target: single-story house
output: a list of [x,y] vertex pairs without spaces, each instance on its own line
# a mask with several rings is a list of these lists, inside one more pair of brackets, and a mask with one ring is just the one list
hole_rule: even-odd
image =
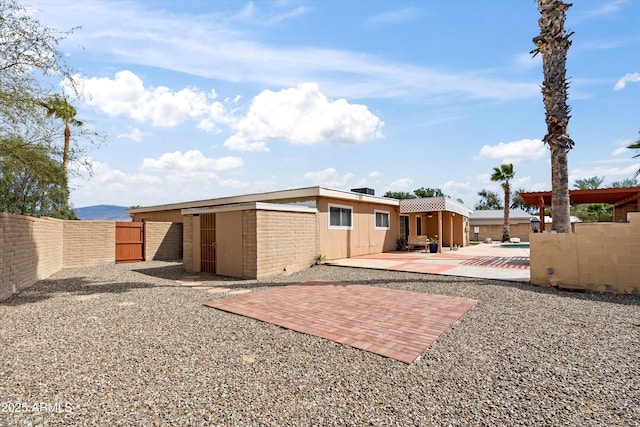
[[[416,199],[424,202],[410,204],[394,199],[376,196],[371,189],[338,190],[319,187],[303,188],[129,209],[133,221],[167,221],[183,223],[183,263],[185,271],[206,272],[224,276],[248,278],[260,278],[310,266],[319,258],[330,260],[391,251],[396,249],[398,240],[412,230],[411,224],[416,223],[415,232],[439,234],[440,243],[464,246],[469,211],[457,203],[449,200],[436,200],[429,204],[426,200],[442,198]],[[425,217],[423,228],[418,229],[418,217]]]
[[[472,212],[469,219],[470,223],[469,239],[473,241],[484,241],[487,237],[497,242],[502,240],[504,220],[504,209],[498,210],[476,210]],[[535,216],[530,214],[523,210],[519,209],[510,209],[509,214],[510,232],[509,234],[510,238],[518,238],[524,242],[529,242],[529,235],[532,231],[531,224],[531,219],[536,218]]]

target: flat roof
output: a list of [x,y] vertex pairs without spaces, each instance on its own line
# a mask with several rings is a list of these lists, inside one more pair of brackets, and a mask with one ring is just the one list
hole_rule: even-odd
[[[616,205],[620,205],[632,201],[640,199],[640,186],[634,187],[609,188],[580,190],[569,190],[570,204],[574,205],[594,203],[604,203]],[[552,191],[546,191],[544,192],[525,192],[519,193],[525,202],[532,205],[539,206],[541,198],[545,205],[551,205]]]
[[282,190],[276,191],[210,199],[194,201],[127,209],[126,212],[130,214],[162,211],[221,206],[226,205],[236,205],[245,203],[266,202],[277,200],[285,200],[289,199],[294,200],[308,199],[316,197],[325,197],[382,204],[394,206],[399,206],[399,201],[395,199],[370,195],[348,191],[331,189],[317,186],[303,188]]

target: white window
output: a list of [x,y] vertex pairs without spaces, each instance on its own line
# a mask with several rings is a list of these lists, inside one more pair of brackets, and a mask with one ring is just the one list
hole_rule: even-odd
[[390,214],[388,211],[374,210],[375,218],[375,229],[380,230],[386,230],[390,228],[389,223],[390,225]]
[[353,208],[349,206],[335,205],[329,204],[329,229],[352,229],[353,219]]

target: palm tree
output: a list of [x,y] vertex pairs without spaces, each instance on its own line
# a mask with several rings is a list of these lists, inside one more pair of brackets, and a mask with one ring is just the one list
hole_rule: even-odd
[[71,133],[70,126],[72,125],[78,127],[82,126],[83,122],[76,119],[75,117],[77,113],[76,108],[69,104],[66,98],[60,96],[55,94],[46,101],[39,104],[47,110],[47,117],[53,117],[62,119],[65,125],[64,134],[63,163],[63,168],[65,173],[65,177],[68,178],[68,168],[70,145]]
[[549,147],[551,156],[552,194],[552,218],[554,229],[560,233],[571,233],[568,169],[567,153],[575,144],[568,134],[568,125],[570,108],[567,103],[569,85],[566,79],[566,62],[567,52],[571,44],[569,38],[573,33],[567,34],[564,29],[564,23],[566,16],[566,11],[571,5],[559,0],[538,0],[538,8],[541,14],[539,21],[540,35],[534,37],[533,41],[537,47],[531,53],[536,54],[541,52],[543,63],[544,80],[542,86],[542,91],[546,114],[547,133],[543,140]]
[[[626,147],[629,149],[633,149],[640,150],[640,139],[637,140],[637,141]],[[634,179],[638,178],[638,177],[640,174],[640,169],[637,170],[634,175]],[[640,157],[640,153],[634,155],[633,158],[637,158]]]
[[514,177],[515,173],[513,168],[513,164],[502,164],[500,168],[496,167],[493,168],[494,172],[491,176],[491,180],[497,182],[502,182],[501,185],[504,191],[504,220],[502,241],[506,242],[510,240],[509,234],[510,230],[509,218],[511,189],[510,188],[510,180]]

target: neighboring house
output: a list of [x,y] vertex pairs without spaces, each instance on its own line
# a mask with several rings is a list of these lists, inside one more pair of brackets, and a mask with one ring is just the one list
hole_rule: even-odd
[[[169,221],[183,223],[183,264],[186,271],[207,272],[225,276],[248,278],[258,278],[309,267],[319,256],[329,260],[392,251],[396,249],[398,239],[411,229],[408,219],[401,221],[403,201],[375,196],[372,189],[338,190],[319,187],[295,189],[155,206],[127,210],[133,221]],[[442,231],[440,238],[446,243],[465,245],[464,230],[468,223],[468,211],[456,202],[440,200],[445,198],[415,199],[416,200],[435,200],[431,205],[414,205],[415,209],[429,208],[423,212],[425,219],[423,234],[439,226]],[[403,218],[415,217],[421,213],[414,210]],[[429,213],[436,218],[435,222],[428,221]],[[451,212],[437,209],[455,209]]]
[[[469,238],[472,241],[483,241],[488,237],[495,241],[502,241],[504,218],[504,210],[474,210],[469,219],[470,223]],[[536,217],[520,209],[511,209],[509,221],[510,225],[510,238],[518,238],[524,242],[529,242],[529,235],[532,231],[531,224],[531,219]]]

